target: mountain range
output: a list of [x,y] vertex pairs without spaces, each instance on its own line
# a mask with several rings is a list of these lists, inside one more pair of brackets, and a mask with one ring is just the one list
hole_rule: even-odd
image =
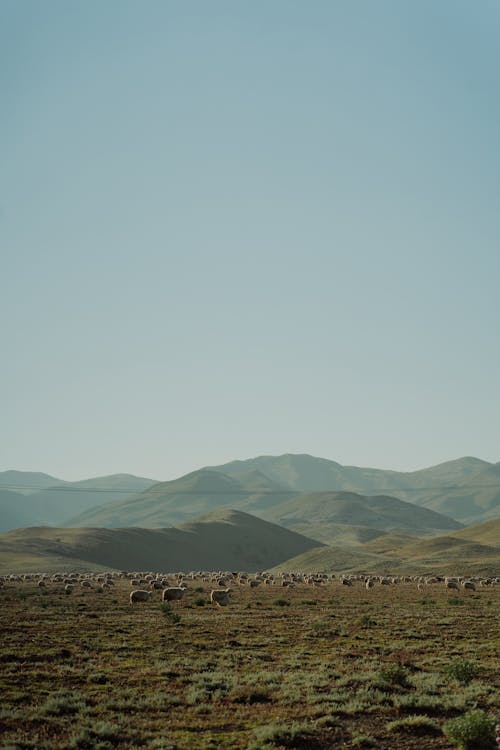
[[[86,525],[110,527],[132,525],[155,527],[177,524],[220,506],[236,507],[274,521],[286,516],[290,525],[301,521],[284,503],[296,504],[302,494],[305,503],[319,501],[315,494],[347,492],[367,497],[374,496],[391,497],[434,511],[464,525],[471,525],[500,516],[500,463],[493,464],[473,457],[466,457],[414,472],[402,472],[342,465],[334,461],[307,455],[286,454],[281,456],[265,456],[204,468],[168,482],[124,474],[93,478],[77,482],[66,482],[46,474],[11,471],[0,472],[0,531],[33,525]],[[426,527],[433,533],[442,529],[442,521],[428,517],[426,523],[418,524],[415,532]],[[352,516],[349,524],[365,525],[358,513],[356,521]]]
[[0,537],[0,568],[14,562],[24,569],[69,564],[80,566],[135,567],[233,567],[252,570],[281,564],[316,569],[358,570],[365,565],[377,570],[468,562],[478,569],[491,570],[498,561],[500,536],[500,466],[469,456],[415,472],[399,472],[348,466],[310,455],[265,456],[203,468],[165,483],[124,473],[69,483],[46,474],[10,471],[0,473],[0,531],[11,532]]

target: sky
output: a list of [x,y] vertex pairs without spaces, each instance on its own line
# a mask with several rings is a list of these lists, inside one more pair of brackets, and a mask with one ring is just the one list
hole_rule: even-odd
[[377,0],[226,0],[150,0],[146,3],[128,0],[0,0],[0,241],[2,288],[0,299],[0,470],[42,471],[67,480],[125,472],[166,481],[203,466],[265,454],[308,453],[351,465],[410,471],[467,455],[500,462],[500,44],[500,4],[495,0]]

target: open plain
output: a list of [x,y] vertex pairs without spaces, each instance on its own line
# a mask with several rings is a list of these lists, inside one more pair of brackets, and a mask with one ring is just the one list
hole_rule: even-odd
[[[3,750],[150,748],[154,750],[293,748],[364,748],[420,750],[457,747],[441,730],[448,720],[481,709],[491,720],[499,716],[498,654],[500,650],[500,585],[477,586],[475,591],[447,589],[443,583],[400,582],[382,586],[379,580],[368,590],[360,579],[345,587],[338,578],[283,587],[277,574],[273,584],[229,581],[231,603],[224,608],[210,604],[210,592],[219,585],[209,575],[184,579],[187,589],[181,601],[161,602],[161,590],[153,590],[149,600],[130,605],[131,579],[112,575],[109,585],[91,574],[87,588],[75,580],[69,591],[63,581],[46,576],[42,587],[35,578],[7,577],[0,591],[1,664],[0,683],[3,698],[0,717]],[[151,587],[143,580],[138,588]]]

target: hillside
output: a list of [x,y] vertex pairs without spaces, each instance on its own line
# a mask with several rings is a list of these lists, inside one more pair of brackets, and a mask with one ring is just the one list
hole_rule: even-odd
[[418,499],[419,503],[442,513],[451,515],[467,524],[476,524],[483,521],[500,517],[500,464],[489,464],[478,472],[466,478],[458,484],[439,491],[421,493]]
[[348,492],[320,492],[322,493],[301,494],[274,507],[262,515],[267,519],[295,529],[315,538],[320,534],[323,540],[329,542],[327,534],[329,525],[333,525],[333,531],[337,532],[336,525],[345,525],[389,531],[396,530],[402,533],[417,535],[426,535],[439,533],[445,530],[457,530],[461,525],[452,519],[425,508],[392,497],[382,496],[365,496]]
[[0,489],[5,489],[21,493],[22,494],[27,494],[64,483],[63,481],[47,474],[39,472],[29,472],[12,470],[0,472]]
[[[16,528],[37,525],[55,525],[64,523],[68,518],[96,505],[104,505],[111,501],[120,501],[151,485],[153,480],[126,474],[120,474],[94,478],[75,482],[67,482],[55,479],[47,475],[29,474],[25,477],[23,472],[3,472],[9,475],[10,485],[6,480],[4,485],[20,488],[16,491],[11,491],[10,496],[0,500],[0,532]],[[56,484],[44,487],[49,479]]]
[[308,455],[285,454],[281,456],[262,456],[242,461],[235,461],[213,468],[235,477],[251,470],[258,470],[286,489],[308,493],[326,491],[348,491],[368,495],[389,495],[442,513],[464,523],[471,524],[500,516],[500,464],[492,464],[473,457],[465,457],[413,472],[403,472],[341,465],[336,462]]
[[498,576],[500,569],[500,520],[431,538],[417,539],[402,534],[385,534],[359,545],[338,545],[310,550],[297,557],[277,566],[276,570],[312,571],[325,572],[356,572],[409,574],[443,574],[485,575]]
[[[465,457],[413,472],[404,472],[349,466],[315,456],[286,454],[281,456],[263,456],[198,470],[174,480],[164,482],[123,474],[74,482],[64,482],[46,474],[12,471],[0,472],[0,491],[17,492],[19,501],[6,497],[0,507],[0,530],[31,525],[122,527],[132,525],[154,528],[176,525],[220,506],[234,507],[272,521],[280,521],[278,509],[283,503],[318,493],[349,492],[364,496],[392,497],[431,510],[468,525],[500,517],[500,463],[492,464],[473,457]],[[316,538],[329,541],[338,537],[339,525],[375,527],[372,517],[367,523],[352,510],[352,515],[345,519],[323,517],[315,532]],[[426,522],[418,522],[415,533],[435,533],[446,528],[428,518]],[[310,534],[310,528],[286,509],[287,523]],[[383,530],[399,528],[392,521]],[[403,531],[408,528],[406,522],[400,527]]]
[[161,528],[182,523],[221,506],[236,507],[246,511],[259,510],[287,499],[293,494],[278,487],[273,481],[256,471],[247,472],[238,479],[213,470],[202,469],[168,482],[156,483],[141,493],[125,500],[92,509],[78,516],[73,517],[63,525],[80,526],[96,526],[110,528],[133,526],[140,526],[144,528]]
[[318,542],[241,512],[226,509],[221,510],[177,528],[157,529],[129,528],[123,529],[81,528],[75,529],[42,527],[16,530],[0,535],[0,571],[5,572],[33,570],[41,571],[56,570],[73,570],[91,568],[171,571],[201,569],[215,570],[236,569],[254,571],[271,567],[286,559],[318,546]]
[[453,532],[450,536],[461,538],[487,545],[495,547],[500,547],[500,518],[498,518],[493,520],[487,521],[479,525],[465,528],[459,531]]

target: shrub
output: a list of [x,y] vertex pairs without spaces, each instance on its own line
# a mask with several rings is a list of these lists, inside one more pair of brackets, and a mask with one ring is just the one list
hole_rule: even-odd
[[386,728],[388,732],[402,731],[418,735],[425,734],[441,734],[441,730],[437,723],[426,715],[415,715],[386,723]]
[[67,691],[59,691],[48,698],[40,710],[41,715],[54,716],[72,715],[78,713],[86,708],[86,703],[84,697],[79,693]]
[[449,721],[444,725],[443,730],[444,734],[461,750],[484,750],[495,747],[495,720],[483,711],[479,709],[470,711],[463,715]]
[[160,606],[160,608],[163,613],[173,624],[177,624],[181,622],[181,616],[178,614],[173,612],[172,607],[168,602],[163,602]]
[[480,669],[473,663],[464,659],[459,659],[450,664],[443,670],[445,675],[450,679],[458,682],[463,685],[468,685],[474,678],[478,677]]
[[290,726],[271,725],[255,728],[254,733],[258,741],[249,746],[249,750],[264,750],[270,747],[277,746],[292,747],[304,746],[304,741],[312,735],[309,727],[305,725],[294,724]]
[[290,601],[285,599],[276,599],[273,601],[273,605],[276,606],[282,607],[286,607],[290,606]]
[[409,687],[408,678],[408,672],[402,665],[394,665],[381,669],[379,672],[379,676],[382,682],[388,685],[394,686],[405,687]]
[[376,621],[371,618],[369,614],[365,614],[359,618],[358,623],[363,627],[368,627],[368,628],[376,626]]
[[90,726],[82,728],[78,734],[73,737],[69,745],[72,750],[106,750],[113,747],[122,741],[117,727],[103,722],[97,722]]

